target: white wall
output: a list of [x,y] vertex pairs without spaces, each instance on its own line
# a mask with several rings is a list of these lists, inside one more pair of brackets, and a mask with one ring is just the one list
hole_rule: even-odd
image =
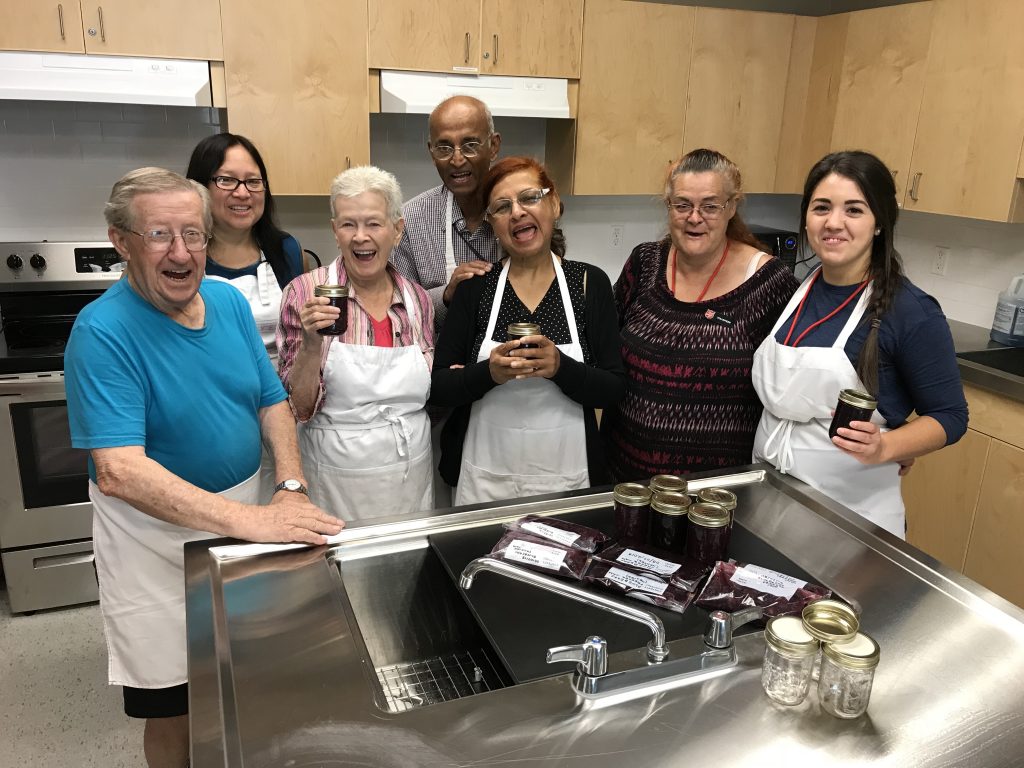
[[[224,112],[210,109],[4,101],[0,103],[0,241],[69,240],[101,239],[106,236],[101,211],[112,183],[127,170],[144,165],[161,165],[183,172],[193,146],[200,138],[222,129]],[[897,241],[912,281],[939,299],[949,318],[986,327],[990,325],[997,297],[1014,275],[1024,273],[1024,225],[1009,225],[903,212]],[[664,234],[664,210],[655,198],[566,196],[563,223],[572,257],[599,265],[615,278],[633,245]],[[425,148],[426,116],[374,115],[371,120],[371,160],[397,174],[407,198],[439,183]],[[326,195],[278,198],[281,223],[306,246],[328,260],[335,253]],[[743,212],[748,222],[784,229],[796,229],[799,198],[785,195],[757,195],[749,197]],[[544,159],[544,122],[539,119],[497,119],[497,126],[503,137],[502,154],[529,154]],[[936,245],[951,249],[945,276],[930,274]],[[612,245],[612,225],[623,225],[622,244]]]

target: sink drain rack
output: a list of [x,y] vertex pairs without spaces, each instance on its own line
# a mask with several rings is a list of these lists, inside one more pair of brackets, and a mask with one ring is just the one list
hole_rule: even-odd
[[377,667],[376,673],[384,694],[388,711],[398,713],[429,705],[465,697],[505,687],[488,653],[482,649],[474,652],[465,651],[420,661]]

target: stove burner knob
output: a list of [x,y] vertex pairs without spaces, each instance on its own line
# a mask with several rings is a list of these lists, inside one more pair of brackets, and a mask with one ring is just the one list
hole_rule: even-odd
[[8,256],[6,262],[8,267],[12,270],[18,270],[22,269],[24,265],[21,257],[16,254],[12,254]]
[[45,258],[38,254],[33,254],[30,259],[30,264],[33,268],[38,270],[42,270],[46,268],[46,263]]

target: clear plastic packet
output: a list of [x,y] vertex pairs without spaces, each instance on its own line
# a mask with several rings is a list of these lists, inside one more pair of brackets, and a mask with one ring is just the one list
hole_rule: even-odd
[[717,561],[707,581],[696,597],[695,604],[707,610],[722,610],[731,612],[750,607],[763,607],[765,618],[783,615],[799,614],[808,603],[832,595],[829,589],[758,566],[727,561]]
[[680,553],[671,552],[648,546],[642,546],[615,544],[603,550],[594,557],[603,561],[638,572],[648,573],[662,579],[670,580],[675,586],[692,592],[698,585],[701,579],[711,570],[710,566],[687,557]]
[[520,531],[537,538],[548,540],[567,547],[571,547],[589,553],[594,553],[611,542],[611,537],[596,529],[555,518],[537,515],[529,515],[505,525],[508,531]]
[[492,549],[489,556],[544,573],[577,580],[581,578],[590,556],[587,552],[518,531],[508,530]]
[[618,594],[678,613],[683,613],[693,600],[693,593],[672,583],[669,579],[662,578],[650,572],[636,570],[595,557],[591,559],[583,575],[583,580],[588,583],[599,585]]

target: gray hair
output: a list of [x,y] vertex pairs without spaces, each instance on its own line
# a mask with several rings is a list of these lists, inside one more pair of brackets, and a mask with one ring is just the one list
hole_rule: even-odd
[[335,204],[338,197],[351,198],[366,192],[376,192],[384,198],[390,223],[395,225],[402,217],[403,198],[399,183],[393,174],[373,166],[358,166],[342,172],[335,177],[330,186],[330,207],[332,220],[337,214]]
[[454,100],[470,102],[484,114],[489,135],[494,135],[496,131],[493,116],[488,106],[482,101],[472,96],[457,94],[446,98],[437,104],[430,114],[431,122],[440,110]]
[[678,176],[689,173],[715,172],[722,178],[727,197],[742,199],[742,178],[738,168],[726,155],[711,149],[702,148],[691,151],[673,165],[666,180],[664,200],[671,198],[673,188],[672,183]]
[[108,226],[127,231],[134,228],[132,203],[138,195],[183,192],[191,192],[197,195],[201,201],[204,230],[208,233],[212,231],[213,223],[209,194],[205,187],[172,171],[157,167],[144,167],[126,173],[113,186],[107,202],[104,207],[104,216]]

